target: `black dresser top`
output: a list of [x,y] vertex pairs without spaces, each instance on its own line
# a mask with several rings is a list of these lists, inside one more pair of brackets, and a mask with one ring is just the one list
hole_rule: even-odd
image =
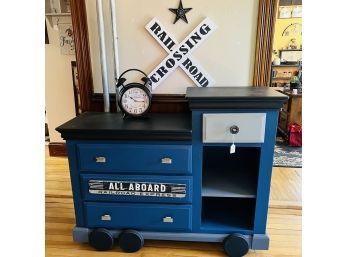
[[57,131],[61,133],[63,139],[100,140],[180,140],[191,140],[192,136],[191,123],[191,115],[188,113],[150,113],[147,118],[135,119],[131,118],[123,119],[120,113],[87,112],[82,114],[71,120],[56,128]]
[[191,87],[187,89],[186,97],[189,102],[189,107],[192,109],[259,109],[279,109],[288,98],[287,96],[270,88],[264,87],[213,87],[207,88]]

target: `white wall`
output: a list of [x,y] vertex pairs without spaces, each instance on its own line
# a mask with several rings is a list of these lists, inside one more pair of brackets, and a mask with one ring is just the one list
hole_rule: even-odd
[[45,98],[46,112],[50,137],[50,142],[64,142],[59,133],[55,131],[56,127],[67,121],[75,116],[73,87],[71,65],[71,61],[75,60],[75,55],[63,55],[60,53],[59,40],[59,32],[53,29],[48,19],[47,22],[47,27],[50,44],[45,44]]
[[[174,35],[179,42],[183,39],[206,17],[210,17],[218,26],[218,30],[213,34],[195,51],[193,55],[215,80],[217,86],[248,86],[252,84],[258,8],[258,0],[217,0],[213,1],[191,0],[183,1],[184,8],[192,7],[194,9],[187,13],[189,24],[179,21],[173,25],[175,15],[168,10],[168,8],[177,8],[179,1],[147,0],[115,0],[117,8],[117,26],[119,39],[120,67],[121,72],[129,68],[136,67],[150,73],[162,60],[167,54],[149,34],[144,27],[153,17],[157,17],[170,33]],[[99,48],[95,0],[86,0],[90,46],[91,50],[93,76],[95,92],[102,92],[100,72]],[[187,86],[195,85],[179,67],[169,78],[156,89],[154,93],[165,93],[184,94]],[[105,5],[104,13],[105,13],[108,48],[108,63],[110,92],[114,92],[111,35],[111,29],[108,1],[104,1]]]

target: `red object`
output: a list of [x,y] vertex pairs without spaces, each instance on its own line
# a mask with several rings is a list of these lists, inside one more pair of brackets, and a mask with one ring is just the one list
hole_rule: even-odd
[[297,147],[302,146],[302,126],[297,124],[290,124],[288,125],[289,137],[289,146],[292,146]]

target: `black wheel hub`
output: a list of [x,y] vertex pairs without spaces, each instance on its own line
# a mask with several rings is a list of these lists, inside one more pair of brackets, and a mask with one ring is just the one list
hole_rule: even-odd
[[103,251],[110,250],[113,246],[114,240],[112,234],[107,229],[99,228],[94,230],[89,234],[89,244],[97,250],[99,251]]
[[224,243],[223,241],[224,246],[224,250],[226,254],[230,257],[240,257],[246,255],[249,250],[249,245],[246,239],[243,235],[239,234],[232,234],[225,238]]
[[144,243],[144,240],[142,236],[138,231],[132,230],[127,230],[123,232],[122,232],[119,237],[119,245],[125,252],[129,252],[129,253],[138,251],[139,250],[143,247]]

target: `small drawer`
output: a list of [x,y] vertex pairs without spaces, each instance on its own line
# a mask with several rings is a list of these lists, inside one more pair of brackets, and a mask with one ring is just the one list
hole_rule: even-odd
[[192,151],[192,147],[189,145],[169,145],[125,144],[78,144],[77,146],[79,158],[79,167],[83,173],[83,171],[93,171],[97,172],[101,171],[108,172],[117,172],[150,173],[154,174],[158,173],[171,174],[190,174],[192,167],[191,161]]
[[99,227],[113,229],[130,229],[160,231],[191,231],[192,227],[192,207],[189,205],[170,205],[148,204],[138,204],[116,203],[112,204],[108,203],[98,203],[90,202],[84,204],[87,227],[92,228],[97,228]]
[[192,203],[192,177],[182,176],[134,176],[112,175],[99,175],[81,174],[81,187],[83,199],[89,201],[99,201],[132,202],[152,202],[175,203]]
[[223,113],[219,114],[203,114],[203,143],[232,143],[234,138],[234,143],[263,143],[265,131],[266,115],[265,113]]

